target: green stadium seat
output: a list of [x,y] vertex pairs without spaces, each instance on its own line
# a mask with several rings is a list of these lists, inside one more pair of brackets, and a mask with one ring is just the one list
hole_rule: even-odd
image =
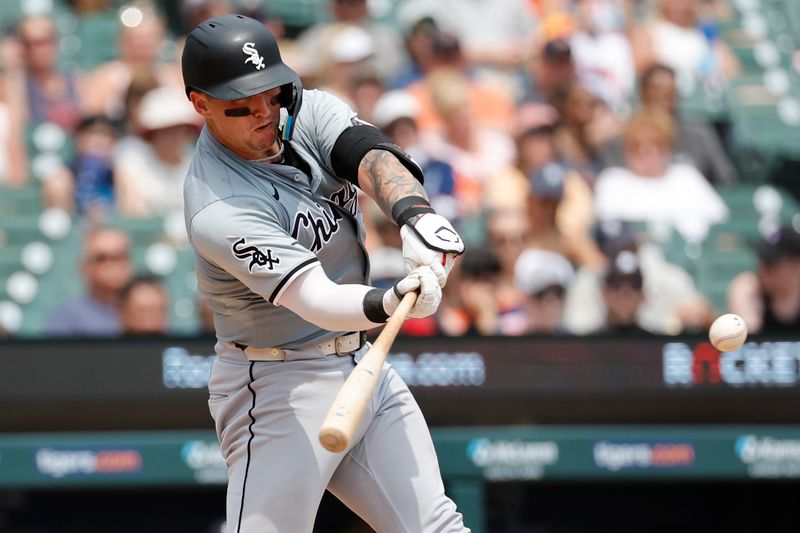
[[23,269],[21,259],[16,249],[12,249],[0,248],[0,284],[4,285],[9,276],[15,272]]
[[63,60],[75,62],[76,65],[85,70],[91,70],[100,64],[114,59],[118,56],[117,43],[120,26],[117,11],[113,10],[108,10],[85,16],[79,18],[72,39],[78,39],[79,46],[63,54]]
[[0,215],[32,215],[41,212],[41,202],[40,191],[34,187],[29,187],[19,188],[2,186],[0,189]]
[[315,23],[329,18],[328,0],[271,0],[265,3],[265,7],[274,15],[281,19],[287,27],[297,30],[304,28]]
[[165,237],[164,219],[159,217],[141,218],[131,218],[113,215],[105,221],[105,225],[114,228],[118,228],[127,233],[130,237],[134,247],[143,247],[161,240]]
[[197,331],[199,324],[198,311],[197,307],[198,303],[194,263],[195,257],[192,248],[185,248],[177,251],[177,262],[175,270],[164,278],[164,283],[170,295],[171,306],[170,311],[170,328],[177,333],[186,334]]
[[709,247],[701,261],[698,262],[698,271],[695,279],[698,289],[710,300],[717,310],[723,311],[727,308],[727,294],[730,283],[739,273],[752,270],[756,264],[756,256],[750,251],[745,249],[727,253],[716,251]]
[[20,215],[16,216],[0,215],[0,244],[5,245],[23,244],[34,241],[41,240],[48,240],[43,234],[39,228],[39,217],[35,215]]

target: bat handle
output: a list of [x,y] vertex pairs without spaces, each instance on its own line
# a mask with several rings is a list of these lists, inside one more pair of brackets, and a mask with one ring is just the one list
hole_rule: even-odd
[[330,452],[338,453],[347,449],[373,395],[383,364],[391,346],[408,314],[415,304],[417,297],[417,292],[411,292],[406,294],[368,351],[348,377],[330,408],[320,429],[319,440],[323,447]]
[[387,321],[385,325],[372,345],[374,349],[387,353],[399,332],[408,314],[415,305],[418,293],[413,291],[405,294],[392,315]]

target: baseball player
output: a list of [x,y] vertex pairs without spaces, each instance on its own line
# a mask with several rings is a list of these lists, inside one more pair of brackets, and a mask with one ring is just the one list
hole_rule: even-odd
[[[468,532],[452,501],[445,496],[432,441],[423,417],[408,388],[387,364],[368,412],[350,449],[336,455],[321,448],[317,434],[329,405],[366,348],[364,330],[383,324],[408,291],[420,291],[410,316],[423,317],[435,312],[454,257],[463,252],[463,243],[449,222],[434,212],[427,203],[419,167],[378,129],[357,119],[345,103],[324,92],[303,90],[298,76],[282,62],[274,36],[259,22],[237,14],[212,18],[195,27],[186,40],[181,64],[187,95],[206,123],[184,186],[186,225],[196,256],[198,284],[214,313],[217,355],[209,384],[209,404],[228,469],[227,518],[229,532],[311,532],[322,493],[329,490],[379,532]],[[358,205],[357,187],[372,197],[400,225],[407,276],[388,291],[368,286],[369,265],[364,247],[365,228]]]

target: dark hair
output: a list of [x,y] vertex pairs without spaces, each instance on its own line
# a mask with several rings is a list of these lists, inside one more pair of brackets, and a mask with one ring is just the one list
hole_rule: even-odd
[[640,91],[649,84],[652,78],[659,74],[667,74],[674,79],[676,76],[675,70],[665,64],[657,63],[653,63],[646,68],[640,76],[639,81],[639,89]]
[[542,56],[544,60],[548,61],[563,62],[572,60],[572,52],[570,43],[567,39],[561,38],[557,38],[549,40],[545,43],[542,49]]
[[603,281],[605,286],[612,289],[617,289],[627,285],[638,291],[643,290],[643,277],[638,258],[634,252],[626,250],[621,250],[616,254],[610,258],[609,265],[604,276]]
[[432,48],[433,54],[437,57],[450,59],[460,57],[462,52],[461,44],[459,38],[455,35],[451,33],[443,31],[437,31],[434,35],[432,42]]
[[137,275],[121,290],[121,298],[123,302],[127,301],[133,291],[140,286],[153,286],[166,293],[166,289],[160,278],[152,275]]
[[100,114],[92,115],[84,116],[77,125],[74,133],[79,134],[87,130],[96,126],[102,126],[108,128],[114,136],[118,136],[119,133],[118,124],[107,116]]
[[463,255],[460,259],[460,271],[463,278],[472,279],[477,279],[496,276],[501,272],[501,265],[497,256],[494,251],[489,248],[481,246],[482,247],[470,247]]
[[791,224],[784,224],[777,230],[767,235],[764,235],[761,240],[754,245],[755,252],[760,262],[767,265],[773,265],[783,260],[800,257],[800,233]]

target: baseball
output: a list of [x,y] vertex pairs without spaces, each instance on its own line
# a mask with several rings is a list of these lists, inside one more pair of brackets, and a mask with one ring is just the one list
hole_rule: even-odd
[[733,351],[741,347],[747,336],[747,328],[743,319],[739,315],[729,313],[719,316],[712,324],[709,331],[709,339],[714,347],[723,352]]

